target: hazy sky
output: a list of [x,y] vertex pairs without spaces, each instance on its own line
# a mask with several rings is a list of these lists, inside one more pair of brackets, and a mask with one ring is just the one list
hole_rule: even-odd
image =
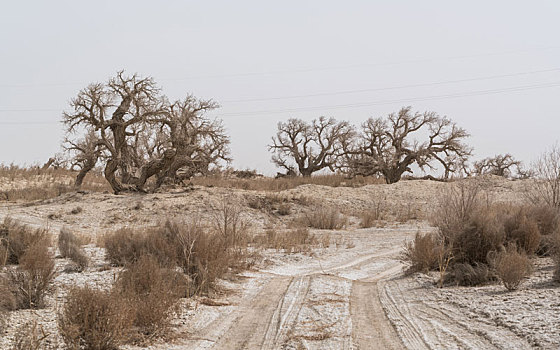
[[383,116],[409,104],[419,111],[432,110],[449,117],[473,134],[469,142],[475,149],[476,159],[507,151],[527,163],[560,138],[560,1],[552,1],[159,1],[74,1],[1,1],[0,13],[0,162],[32,163],[43,162],[59,150],[62,137],[61,113],[80,89],[95,81],[105,81],[119,70],[153,76],[170,98],[177,99],[190,92],[201,98],[214,98],[223,106],[212,115],[223,119],[231,138],[234,167],[255,169],[268,174],[275,172],[266,147],[275,131],[277,122],[294,116],[308,120],[324,115],[358,124],[372,116]]

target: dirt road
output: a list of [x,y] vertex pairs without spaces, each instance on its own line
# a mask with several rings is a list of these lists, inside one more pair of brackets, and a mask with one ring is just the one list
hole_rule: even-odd
[[[189,343],[187,348],[198,349],[529,349],[531,345],[506,328],[474,317],[445,301],[426,296],[426,291],[411,278],[402,276],[402,266],[398,260],[400,245],[387,244],[381,233],[376,237],[379,241],[371,240],[372,234],[365,232],[353,233],[361,241],[366,234],[370,236],[369,245],[382,245],[381,249],[368,248],[355,255],[345,257],[346,252],[340,252],[339,256],[333,256],[320,263],[311,261],[299,264],[291,269],[282,266],[265,272],[266,283],[254,297],[248,298],[224,318],[217,318],[214,322],[194,336],[199,341]],[[395,237],[394,233],[385,238]]]

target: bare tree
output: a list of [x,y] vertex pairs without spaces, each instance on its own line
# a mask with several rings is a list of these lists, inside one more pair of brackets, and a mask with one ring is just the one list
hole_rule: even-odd
[[556,144],[551,148],[540,156],[538,160],[533,163],[533,173],[536,181],[532,184],[528,192],[529,198],[532,201],[536,204],[545,204],[556,208],[560,208],[560,147]]
[[226,134],[221,121],[216,120],[212,121],[205,117],[205,113],[220,107],[214,100],[200,100],[189,94],[185,99],[177,101],[167,107],[166,112],[148,119],[148,123],[159,125],[161,134],[158,146],[163,149],[173,149],[173,153],[167,151],[163,157],[153,162],[142,174],[138,183],[141,187],[149,176],[158,174],[156,187],[160,186],[165,179],[173,181],[179,180],[177,173],[179,169],[184,169],[184,177],[189,178],[195,174],[207,172],[210,165],[215,164],[222,160],[227,162],[231,160],[229,156],[229,138]]
[[486,158],[482,160],[475,162],[473,166],[473,170],[475,174],[479,175],[490,174],[508,178],[514,176],[514,174],[524,173],[521,167],[522,163],[514,158],[511,154],[501,154],[493,157]]
[[278,123],[278,131],[275,137],[272,138],[272,143],[269,147],[269,151],[273,152],[272,162],[279,167],[283,168],[289,172],[294,170],[294,162],[300,174],[306,177],[310,176],[314,172],[327,168],[334,171],[338,161],[344,154],[347,145],[351,140],[354,135],[354,129],[348,122],[344,121],[338,122],[333,118],[320,117],[314,120],[309,124],[299,119],[290,119],[286,122],[282,122]]
[[[165,178],[176,178],[178,170],[186,167],[189,174],[200,172],[221,160],[229,160],[229,139],[219,121],[211,121],[204,117],[204,113],[219,107],[215,102],[198,100],[190,95],[183,100],[171,104],[160,92],[152,78],[141,78],[137,75],[125,76],[122,71],[105,84],[98,83],[90,85],[79,92],[77,97],[70,101],[71,111],[63,113],[63,121],[67,128],[67,140],[74,139],[73,134],[86,130],[88,134],[85,139],[75,142],[68,141],[69,147],[80,155],[76,160],[84,174],[95,165],[100,155],[104,153],[106,161],[103,173],[115,193],[126,191],[142,191],[147,179],[156,174],[158,187]],[[77,179],[77,186],[82,182]]]
[[71,153],[70,166],[71,169],[79,168],[78,174],[75,180],[75,188],[79,190],[85,177],[96,165],[103,152],[103,145],[97,137],[95,131],[90,128],[83,138],[81,138],[75,141],[68,138],[64,142],[63,146],[67,152]]
[[[461,170],[466,160],[471,154],[471,149],[462,142],[469,134],[446,117],[439,117],[435,112],[411,113],[411,107],[406,107],[395,113],[390,114],[387,119],[381,118],[370,118],[362,126],[362,132],[357,142],[347,151],[343,169],[352,175],[362,175],[367,176],[381,174],[385,177],[386,183],[394,183],[399,181],[404,173],[412,171],[410,166],[415,164],[423,170],[427,168],[434,169],[433,161],[440,164],[445,172],[443,177],[448,178],[451,173]],[[421,142],[416,139],[415,135],[425,135],[425,141]]]
[[63,114],[63,121],[67,126],[69,133],[81,127],[92,128],[98,133],[99,141],[109,153],[109,157],[106,163],[104,173],[106,179],[116,193],[133,188],[129,184],[134,183],[130,145],[127,141],[129,136],[134,136],[130,129],[134,125],[144,122],[146,118],[163,112],[159,90],[152,78],[141,78],[136,74],[128,77],[121,71],[106,84],[92,84],[85,89],[79,92],[78,96],[72,100],[70,104],[73,110]]

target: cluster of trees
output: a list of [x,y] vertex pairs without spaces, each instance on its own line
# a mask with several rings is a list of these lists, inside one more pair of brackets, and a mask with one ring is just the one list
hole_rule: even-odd
[[445,171],[444,177],[447,178],[453,173],[464,170],[468,158],[473,150],[463,142],[470,135],[448,118],[439,116],[434,112],[413,112],[409,106],[396,113],[389,114],[387,118],[369,118],[358,130],[347,122],[322,117],[309,123],[295,118],[278,124],[278,131],[268,148],[273,153],[272,162],[290,172],[298,171],[302,176],[309,176],[314,172],[327,168],[339,170],[352,176],[359,175],[367,176],[380,175],[384,177],[387,183],[394,183],[400,180],[403,174],[412,172],[411,167],[414,164],[423,170],[427,168],[434,169],[435,163],[441,165]]
[[[191,95],[173,102],[163,95],[152,78],[143,78],[135,74],[130,77],[121,71],[104,83],[94,83],[79,92],[70,103],[70,109],[62,114],[67,133],[63,145],[70,159],[71,168],[79,170],[75,185],[79,188],[86,174],[101,163],[105,177],[115,193],[126,191],[144,191],[148,178],[155,177],[152,190],[158,188],[165,182],[179,182],[196,174],[204,174],[222,161],[230,162],[229,139],[220,120],[210,120],[205,114],[219,107],[215,101],[198,99]],[[453,174],[491,174],[508,177],[514,176],[525,177],[530,175],[521,168],[521,163],[508,154],[483,159],[469,166],[467,162],[473,151],[464,141],[470,135],[447,117],[441,117],[434,112],[413,112],[409,106],[385,117],[370,118],[358,128],[345,121],[322,117],[309,122],[294,118],[278,124],[278,130],[268,148],[273,153],[272,162],[286,171],[287,175],[309,176],[324,169],[343,172],[351,176],[383,176],[387,183],[396,183],[407,173],[411,173],[414,165],[422,170],[433,170],[438,166],[444,170],[443,178],[448,178]]]
[[126,191],[144,191],[147,179],[156,176],[155,187],[159,187],[166,181],[181,181],[181,177],[189,177],[197,173],[206,173],[210,166],[222,160],[229,161],[229,139],[220,121],[207,118],[205,113],[219,107],[217,103],[211,100],[200,100],[189,94],[184,99],[171,102],[161,92],[152,78],[142,78],[137,75],[127,76],[122,71],[104,83],[94,83],[82,90],[78,94],[70,103],[70,110],[62,114],[67,133],[63,146],[70,155],[72,168],[80,170],[76,179],[76,187],[80,186],[86,174],[96,166],[98,162],[102,162],[104,175],[115,193]]

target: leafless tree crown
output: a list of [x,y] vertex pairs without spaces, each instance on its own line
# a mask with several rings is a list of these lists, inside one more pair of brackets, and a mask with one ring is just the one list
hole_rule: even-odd
[[272,162],[290,173],[297,169],[301,175],[308,176],[325,168],[334,170],[339,160],[343,155],[348,144],[354,136],[354,128],[347,122],[343,121],[339,122],[332,118],[321,117],[309,123],[299,119],[290,119],[286,122],[279,122],[276,136],[272,138],[272,142],[269,146],[269,150],[273,153]]
[[[211,164],[215,164],[220,160],[229,160],[229,140],[220,121],[211,121],[204,114],[219,107],[213,100],[199,100],[190,94],[182,100],[171,103],[162,94],[152,78],[142,78],[137,75],[127,76],[122,71],[105,83],[94,83],[82,90],[78,94],[70,103],[70,111],[63,113],[63,121],[67,128],[66,149],[72,152],[74,163],[81,170],[75,183],[78,188],[86,173],[93,168],[100,159],[105,160],[104,175],[116,193],[132,190],[142,191],[148,178],[157,176],[156,187],[161,185],[165,179],[177,180],[179,170],[184,169],[187,177],[199,172],[205,172]],[[79,136],[81,132],[85,132],[83,136]]]
[[522,168],[522,163],[514,158],[511,154],[501,154],[493,157],[489,157],[476,162],[473,165],[473,170],[474,174],[479,175],[490,174],[508,178],[515,176],[520,176],[524,177],[525,172]]
[[[446,179],[452,173],[460,170],[471,153],[471,149],[462,141],[470,135],[464,129],[459,127],[448,118],[438,116],[435,112],[413,113],[410,106],[402,109],[397,113],[392,113],[386,118],[370,118],[362,126],[361,134],[351,147],[347,150],[343,169],[352,175],[361,175],[365,176],[379,174],[383,175],[387,183],[393,183],[399,181],[404,173],[412,172],[410,165],[415,164],[423,170],[427,168],[434,169],[434,162],[439,163],[444,169]],[[424,138],[423,142],[418,140]]]

